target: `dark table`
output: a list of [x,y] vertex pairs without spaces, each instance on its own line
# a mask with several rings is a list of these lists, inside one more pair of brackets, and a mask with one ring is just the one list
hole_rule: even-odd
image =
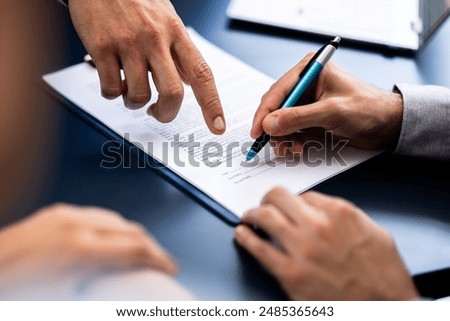
[[[102,206],[118,211],[128,218],[140,222],[169,250],[182,268],[178,280],[202,299],[233,300],[274,300],[286,298],[275,281],[251,258],[234,244],[232,228],[149,169],[139,169],[132,157],[129,168],[103,169],[99,166],[102,159],[101,147],[108,139],[57,103],[52,103],[62,110],[59,119],[63,129],[58,150],[59,158],[52,171],[51,184],[43,204],[59,201]],[[314,189],[347,198],[359,206],[380,224],[391,232],[410,271],[414,274],[450,266],[450,174],[447,164],[424,160],[411,159],[385,154],[336,177]],[[210,41],[276,79],[307,53],[318,48],[325,40],[303,34],[256,27],[243,24],[230,24],[224,13],[229,1],[179,0],[172,1],[186,25],[192,26]],[[450,88],[450,70],[447,60],[450,50],[450,21],[447,21],[426,46],[415,56],[370,49],[354,44],[344,44],[333,60],[361,78],[380,87],[388,89],[396,82],[443,85]],[[64,38],[68,39],[64,56],[53,64],[48,72],[79,62],[85,52],[72,27],[65,8],[60,8],[66,27],[61,29]]]

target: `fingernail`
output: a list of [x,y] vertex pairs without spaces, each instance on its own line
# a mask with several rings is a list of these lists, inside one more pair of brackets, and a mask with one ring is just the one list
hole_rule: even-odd
[[239,240],[242,235],[243,231],[243,227],[242,226],[238,226],[237,228],[236,226],[235,232],[235,236],[236,240]]
[[213,126],[216,130],[221,131],[223,131],[225,128],[225,123],[222,117],[223,116],[219,116],[215,118],[213,122]]

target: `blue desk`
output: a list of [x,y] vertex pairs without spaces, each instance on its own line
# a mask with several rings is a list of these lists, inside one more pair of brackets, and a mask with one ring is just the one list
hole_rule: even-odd
[[[102,144],[108,139],[67,111],[63,111],[65,131],[60,149],[61,157],[48,201],[56,201],[103,206],[119,211],[128,218],[142,223],[174,256],[181,268],[178,280],[201,298],[223,300],[275,300],[285,298],[276,282],[246,254],[236,247],[233,241],[233,229],[148,169],[139,169],[132,159],[130,168],[108,170],[100,168]],[[411,272],[416,273],[450,266],[450,172],[447,165],[429,161],[409,159],[384,154],[321,185],[316,190],[344,197],[354,202],[394,235],[401,254]],[[275,78],[280,76],[308,52],[317,49],[324,40],[286,32],[269,31],[258,33],[250,28],[237,28],[229,24],[224,12],[229,1],[174,0],[174,4],[186,24],[193,27],[209,40],[255,67]],[[450,20],[439,31],[416,57],[394,56],[343,45],[334,59],[336,63],[367,81],[383,88],[390,89],[395,82],[422,83],[450,86],[450,68],[445,60],[450,53]],[[74,63],[85,53],[73,30],[68,27],[67,34],[70,40],[70,55],[64,58],[64,65],[54,65],[55,69]],[[404,167],[406,163],[412,164],[412,172]]]

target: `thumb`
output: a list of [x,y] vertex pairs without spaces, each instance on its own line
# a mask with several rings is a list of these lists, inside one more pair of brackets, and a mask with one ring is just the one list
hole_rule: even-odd
[[271,113],[265,117],[262,124],[264,131],[272,136],[285,136],[307,128],[316,127],[329,128],[329,120],[333,117],[328,111],[327,105],[322,101],[311,104],[298,107],[284,108]]

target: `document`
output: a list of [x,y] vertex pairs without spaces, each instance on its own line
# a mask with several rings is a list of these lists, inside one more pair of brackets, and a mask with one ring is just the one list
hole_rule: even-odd
[[296,30],[331,36],[339,36],[344,39],[348,39],[385,45],[395,47],[415,50],[419,48],[419,36],[422,32],[423,27],[419,11],[419,0],[374,0],[368,1],[352,0],[232,0],[228,8],[227,13],[230,18]]
[[[172,123],[162,124],[146,114],[146,108],[134,111],[127,109],[120,98],[110,101],[101,97],[97,71],[87,63],[81,63],[44,76],[44,80],[55,90],[110,129],[142,150],[147,154],[160,162],[239,218],[248,210],[258,206],[263,196],[275,186],[283,186],[294,194],[298,194],[329,178],[354,166],[378,154],[379,152],[359,150],[334,141],[330,136],[327,142],[314,142],[311,146],[313,151],[306,160],[276,158],[268,144],[252,161],[246,164],[245,157],[253,141],[249,135],[253,117],[262,96],[269,88],[274,80],[208,42],[190,28],[191,37],[213,70],[224,109],[227,125],[227,133],[221,136],[211,134],[205,124],[199,107],[190,88],[186,87],[184,101],[179,114]],[[108,154],[104,156],[108,161],[115,154]],[[154,85],[151,92],[156,93]],[[157,98],[153,97],[151,103]]]

